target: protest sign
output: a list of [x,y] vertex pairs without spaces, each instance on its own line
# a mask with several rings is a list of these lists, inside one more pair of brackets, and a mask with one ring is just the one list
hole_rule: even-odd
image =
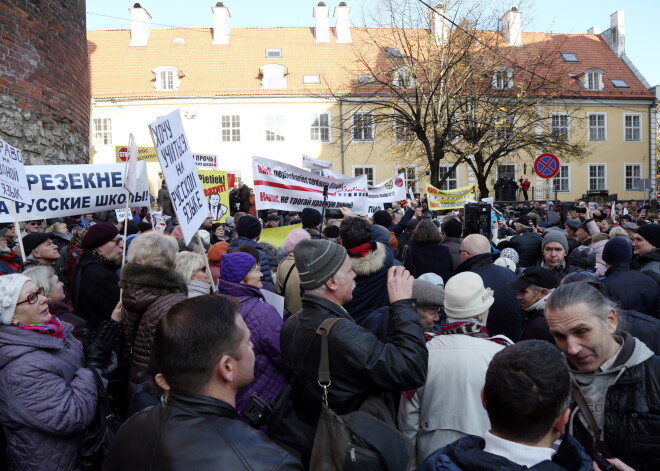
[[193,154],[193,159],[196,166],[200,168],[216,168],[218,159],[217,155],[205,154]]
[[201,224],[209,214],[204,195],[181,119],[179,109],[153,122],[149,126],[152,138],[170,194],[172,205],[182,230],[186,244],[190,242]]
[[21,150],[12,146],[0,139],[0,197],[10,200],[29,205],[32,201],[32,197],[29,190]]
[[129,136],[129,157],[126,163],[125,175],[124,180],[124,188],[132,194],[136,193],[137,184],[136,177],[138,157],[138,148],[135,142],[135,139],[132,133]]
[[127,219],[127,215],[128,211],[124,208],[117,208],[119,209],[115,209],[116,219],[117,217],[117,222],[121,222]]
[[288,235],[292,230],[302,228],[302,224],[296,224],[290,225],[277,227],[273,228],[266,228],[262,229],[261,234],[259,240],[261,242],[266,242],[276,247],[283,247],[284,241]]
[[225,222],[226,218],[229,214],[229,188],[227,182],[227,172],[214,170],[197,170],[206,201],[214,222]]
[[341,180],[320,176],[293,166],[276,161],[259,157],[253,157],[253,169],[256,210],[273,209],[292,211],[300,211],[306,207],[312,207],[321,210],[323,202],[323,187],[328,184],[328,196],[326,208],[333,209],[343,207],[350,208],[356,214],[366,214],[367,208],[367,184],[365,175],[345,180]]
[[[368,201],[367,214],[369,216],[373,215],[376,211],[384,209],[384,204],[400,201],[406,198],[405,175],[401,173],[376,185],[368,185],[367,194]],[[328,169],[323,169],[321,175],[335,179],[349,179],[350,177]]]
[[319,160],[303,154],[303,162],[302,167],[317,170],[332,169],[332,161]]
[[[84,165],[59,165],[25,166],[26,177],[33,200],[31,204],[16,202],[16,210],[19,221],[53,218],[110,210],[126,207],[127,195],[123,185],[124,164],[86,164]],[[145,162],[138,162],[137,171],[137,193],[128,197],[130,207],[149,206],[149,189]],[[6,201],[0,200],[0,222],[14,222]]]
[[473,202],[475,187],[474,185],[470,185],[451,190],[442,191],[431,185],[427,185],[427,201],[429,209],[433,211],[440,210],[463,208],[467,202]]
[[[158,157],[156,151],[154,147],[138,147],[138,161],[154,162],[158,162]],[[115,146],[116,163],[126,162],[130,155],[130,148],[127,146]]]

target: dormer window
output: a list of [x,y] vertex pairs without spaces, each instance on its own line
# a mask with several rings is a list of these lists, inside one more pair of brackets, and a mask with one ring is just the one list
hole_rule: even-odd
[[409,68],[405,66],[402,66],[395,69],[393,75],[393,85],[400,88],[407,89],[413,87],[413,78]]
[[600,69],[589,69],[582,73],[576,77],[581,81],[582,85],[586,90],[593,91],[599,91],[603,90],[604,86],[602,78],[604,71]]
[[566,52],[562,52],[561,54],[565,62],[579,62],[579,61],[575,55],[574,53]]
[[366,84],[371,83],[375,81],[375,79],[373,75],[359,75],[358,78],[358,83],[361,84]]
[[387,47],[386,46],[385,51],[388,57],[393,58],[401,58],[403,57],[401,53],[398,48],[392,47]]
[[507,90],[513,88],[513,82],[512,77],[513,73],[513,69],[506,67],[505,68],[501,68],[495,71],[493,75],[491,84],[493,89],[498,90]]
[[154,86],[156,90],[169,91],[177,90],[179,88],[180,80],[184,75],[178,68],[171,66],[161,66],[151,70],[155,75],[155,79]]
[[265,89],[286,89],[287,85],[285,77],[287,73],[286,67],[278,64],[268,64],[261,67],[262,83],[262,87]]

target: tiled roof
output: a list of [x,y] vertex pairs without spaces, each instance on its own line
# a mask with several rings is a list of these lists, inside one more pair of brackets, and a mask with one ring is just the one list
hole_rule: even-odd
[[[330,43],[315,43],[314,28],[285,27],[281,28],[231,28],[229,45],[213,45],[211,28],[179,29],[152,29],[147,47],[129,47],[130,30],[88,31],[88,47],[90,58],[92,97],[97,99],[132,97],[269,96],[326,95],[329,88],[340,93],[348,92],[346,85],[356,83],[360,67],[355,55],[356,49],[374,59],[383,52],[369,39],[379,35],[387,34],[387,30],[370,28],[351,28],[353,43],[337,44],[331,27]],[[653,96],[621,59],[614,54],[600,35],[539,33],[523,32],[523,48],[509,48],[521,64],[534,48],[555,48],[558,52],[574,52],[579,62],[566,64],[557,51],[555,55],[558,67],[564,73],[578,74],[590,68],[604,69],[604,90],[599,92],[586,91],[574,80],[567,81],[570,91],[566,95],[577,94],[584,97],[649,98]],[[266,90],[261,87],[260,67],[271,62],[287,67],[287,88],[282,90]],[[154,88],[154,74],[150,71],[159,66],[174,66],[184,74],[177,91],[159,91]],[[321,75],[321,85],[303,85],[303,75]],[[282,48],[282,58],[266,58],[266,48]],[[609,79],[622,79],[630,88],[615,88]],[[185,44],[173,44],[174,38],[184,38]],[[425,30],[417,30],[417,34],[429,35]]]

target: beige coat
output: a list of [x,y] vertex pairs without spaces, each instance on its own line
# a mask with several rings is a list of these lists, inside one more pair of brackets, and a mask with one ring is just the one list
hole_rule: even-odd
[[284,306],[289,313],[294,314],[298,312],[302,307],[300,281],[298,270],[295,266],[295,261],[292,251],[286,258],[281,261],[278,267],[276,285],[277,293],[285,297]]

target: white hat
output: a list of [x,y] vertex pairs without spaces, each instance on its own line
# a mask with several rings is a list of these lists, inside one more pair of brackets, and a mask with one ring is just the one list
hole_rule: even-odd
[[438,286],[444,287],[444,282],[442,277],[432,272],[430,272],[422,275],[417,279],[421,280],[426,281]]
[[445,312],[449,318],[464,319],[477,316],[487,311],[494,302],[493,291],[489,288],[485,288],[482,279],[478,274],[471,272],[464,272],[450,278],[445,287]]
[[513,272],[515,273],[516,269],[516,265],[512,259],[505,257],[500,256],[493,264],[498,265],[507,268]]
[[0,323],[4,325],[10,325],[14,316],[17,302],[24,284],[32,280],[21,274],[12,274],[0,276]]

